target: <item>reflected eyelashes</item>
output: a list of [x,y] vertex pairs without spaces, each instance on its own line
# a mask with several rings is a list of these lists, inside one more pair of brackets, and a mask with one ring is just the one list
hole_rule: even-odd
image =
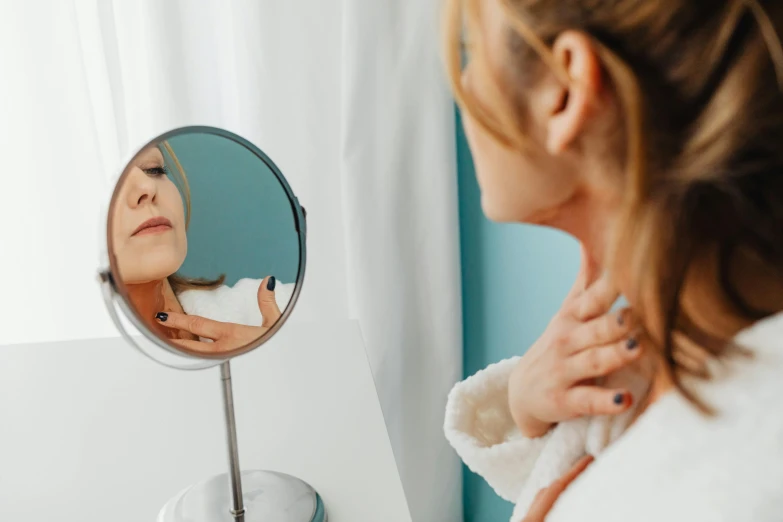
[[157,166],[143,169],[144,172],[149,175],[154,177],[158,177],[163,176],[168,174],[168,169],[164,166]]

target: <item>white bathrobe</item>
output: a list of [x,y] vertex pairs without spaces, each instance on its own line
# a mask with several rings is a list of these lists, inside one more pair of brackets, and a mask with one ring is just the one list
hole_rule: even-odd
[[[783,314],[775,315],[740,333],[736,340],[755,354],[753,359],[733,359],[726,365],[711,364],[712,381],[688,381],[691,388],[718,412],[714,418],[703,417],[675,391],[665,394],[628,427],[631,412],[615,417],[589,417],[561,423],[541,438],[525,439],[515,426],[507,404],[507,381],[517,358],[493,365],[456,385],[449,396],[444,427],[447,438],[469,468],[486,479],[500,496],[516,505],[511,522],[518,522],[524,517],[537,491],[562,475],[580,457],[588,453],[598,457],[562,494],[546,520],[550,522],[701,522],[783,522]],[[635,397],[646,390],[645,378],[626,370],[611,377],[630,386]]]
[[[195,315],[222,322],[229,322],[252,326],[261,326],[263,319],[258,305],[257,294],[259,286],[264,280],[245,278],[236,282],[233,287],[223,286],[210,290],[187,290],[180,293],[178,299],[185,313],[189,315]],[[277,282],[274,291],[279,310],[283,313],[291,298],[296,284],[285,284]]]

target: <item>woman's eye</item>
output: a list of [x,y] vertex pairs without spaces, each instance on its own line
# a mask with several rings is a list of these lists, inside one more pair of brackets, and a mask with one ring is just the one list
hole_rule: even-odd
[[160,166],[156,166],[158,167],[153,167],[145,169],[144,170],[145,173],[152,176],[162,176],[167,174],[168,172],[166,168],[167,167]]

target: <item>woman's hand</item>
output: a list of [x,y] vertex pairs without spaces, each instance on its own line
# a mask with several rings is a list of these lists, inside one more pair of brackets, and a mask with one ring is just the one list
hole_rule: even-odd
[[268,277],[263,280],[259,287],[257,295],[257,302],[263,319],[262,326],[251,326],[217,321],[194,315],[181,314],[173,312],[165,313],[160,313],[155,317],[160,325],[173,329],[185,331],[202,338],[210,339],[214,342],[208,342],[196,340],[170,339],[173,343],[192,350],[204,352],[226,352],[242,347],[256,340],[269,330],[281,316],[275,297],[274,290],[276,282],[274,277]]
[[275,294],[276,280],[275,276],[270,276],[261,281],[257,294],[257,301],[262,318],[262,326],[268,328],[275,324],[282,314],[278,307]]
[[510,376],[508,390],[509,407],[515,422],[524,435],[531,438],[543,435],[556,423],[584,415],[619,414],[631,406],[631,394],[625,389],[607,389],[594,385],[594,379],[607,375],[638,359],[642,352],[641,341],[636,330],[636,321],[627,309],[614,314],[607,313],[619,295],[604,277],[594,282],[596,268],[583,249],[581,267],[577,280],[560,309],[543,334],[524,355]]
[[558,498],[573,480],[587,468],[594,459],[588,455],[579,460],[565,475],[546,488],[542,489],[535,498],[525,518],[519,522],[544,522],[545,518],[552,508]]

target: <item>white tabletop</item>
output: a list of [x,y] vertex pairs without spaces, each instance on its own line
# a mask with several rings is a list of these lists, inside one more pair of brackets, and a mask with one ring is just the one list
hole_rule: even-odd
[[[151,522],[167,500],[188,485],[228,469],[218,368],[189,373],[160,367],[131,349],[121,338],[0,347],[0,520]],[[313,485],[323,498],[332,522],[410,522],[410,518],[357,323],[353,321],[287,324],[269,344],[232,362],[241,468],[271,469],[294,475]]]

